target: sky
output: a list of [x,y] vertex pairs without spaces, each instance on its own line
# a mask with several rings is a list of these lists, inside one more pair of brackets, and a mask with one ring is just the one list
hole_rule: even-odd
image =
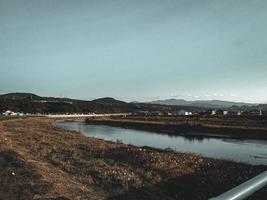
[[31,92],[43,96],[58,96],[85,99],[91,99],[109,96],[127,101],[147,101],[159,99],[175,98],[191,100],[198,99],[215,99],[254,102],[262,103],[267,101],[267,0],[122,0],[0,0],[0,93],[17,92]]

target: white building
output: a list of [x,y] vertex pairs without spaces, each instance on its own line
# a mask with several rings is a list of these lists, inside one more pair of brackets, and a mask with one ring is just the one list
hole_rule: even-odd
[[24,113],[19,113],[18,111],[18,113],[8,110],[6,112],[2,113],[3,115],[8,116],[22,116],[23,114]]
[[7,116],[12,115],[13,112],[8,110],[6,112],[2,113],[3,115]]
[[227,115],[228,113],[228,111],[223,111],[223,115]]
[[192,115],[192,112],[187,111],[183,110],[180,110],[178,113],[178,115],[184,115],[189,116],[187,115]]
[[185,114],[186,116],[191,115],[192,115],[192,112],[187,112],[186,110]]
[[211,116],[212,115],[216,115],[216,110],[212,110]]

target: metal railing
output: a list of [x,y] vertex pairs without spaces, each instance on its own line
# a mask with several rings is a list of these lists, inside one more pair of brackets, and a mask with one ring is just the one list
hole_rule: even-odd
[[257,176],[234,188],[226,192],[221,195],[210,199],[211,200],[243,200],[248,197],[250,196],[257,191],[267,185],[267,171],[265,171]]

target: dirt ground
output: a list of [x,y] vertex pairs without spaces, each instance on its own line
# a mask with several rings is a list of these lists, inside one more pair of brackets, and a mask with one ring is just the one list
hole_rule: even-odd
[[[207,199],[222,193],[231,188],[266,170],[267,166],[253,166],[226,161],[205,158],[195,155],[178,153],[171,151],[154,149],[146,147],[142,148],[88,137],[76,132],[59,129],[53,126],[54,119],[42,118],[26,118],[0,121],[0,200],[11,200],[15,199],[24,200],[64,200],[71,199],[75,200],[90,199],[100,200],[105,199],[120,199],[157,200],[164,199],[168,200],[175,199],[190,200]],[[250,198],[259,200],[266,199],[267,187]]]

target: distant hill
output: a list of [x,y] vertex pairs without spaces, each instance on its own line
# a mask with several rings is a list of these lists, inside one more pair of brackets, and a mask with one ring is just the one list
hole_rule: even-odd
[[42,97],[36,95],[31,93],[10,93],[6,94],[0,95],[0,99],[4,99],[17,100],[26,100],[24,99],[33,100],[42,100]]
[[254,106],[258,104],[255,104],[240,102],[236,102],[217,100],[201,100],[191,101],[187,101],[183,99],[167,99],[165,100],[159,100],[150,102],[148,103],[163,105],[182,106],[200,107],[209,108],[226,108],[234,106]]
[[245,111],[252,110],[258,110],[267,111],[267,104],[259,104],[257,105],[248,106],[246,105],[242,106],[238,107],[239,106],[233,106],[228,109],[232,110],[241,110]]
[[65,98],[53,97],[42,97],[35,94],[29,93],[6,93],[8,94],[4,94],[0,95],[0,99],[13,100],[24,100],[39,101],[43,100],[44,101],[72,101],[72,99]]
[[111,104],[126,104],[126,102],[120,101],[110,97],[104,97],[106,98],[101,98],[93,100],[92,102],[98,103]]
[[43,97],[30,93],[10,93],[6,94],[0,95],[0,113],[7,110],[10,110],[18,112],[31,113],[90,113],[88,112],[102,113],[128,112],[135,110],[136,106],[133,104],[128,103],[111,98],[110,97],[98,99],[91,101],[82,100],[65,98],[47,97]]

